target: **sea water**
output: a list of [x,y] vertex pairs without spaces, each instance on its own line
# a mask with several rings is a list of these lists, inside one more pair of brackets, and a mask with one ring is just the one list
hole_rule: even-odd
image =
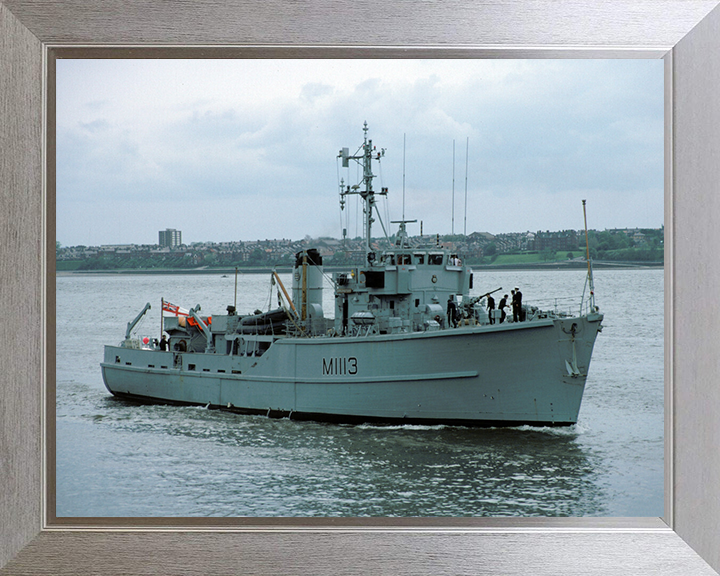
[[[235,302],[241,314],[278,305],[269,274],[239,274],[236,300],[234,274],[69,274],[56,277],[56,515],[81,517],[208,516],[280,517],[603,516],[663,516],[663,271],[659,269],[595,270],[596,301],[606,318],[596,343],[578,423],[566,428],[521,427],[488,429],[446,426],[413,426],[339,425],[240,415],[198,407],[142,405],[113,398],[103,385],[100,369],[104,344],[119,344],[129,323],[149,301],[152,307],[137,328],[137,335],[158,338],[160,333],[160,298],[187,308],[201,304],[203,314],[222,313]],[[476,271],[474,295],[503,287],[498,296],[519,285],[525,303],[577,312],[586,276],[584,271]],[[324,299],[325,316],[333,316],[333,293],[327,290]],[[289,274],[280,276],[289,287]]]

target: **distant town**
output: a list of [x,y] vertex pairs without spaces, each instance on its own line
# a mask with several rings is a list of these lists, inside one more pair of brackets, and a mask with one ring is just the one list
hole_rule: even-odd
[[[326,266],[345,266],[362,263],[365,245],[360,237],[340,239],[325,237],[296,240],[284,239],[241,241],[183,243],[181,230],[167,229],[158,232],[158,244],[129,244],[67,247],[56,243],[56,271],[71,271],[197,269],[216,269],[240,267],[291,267],[296,253],[308,247],[318,248]],[[429,235],[409,237],[412,246],[440,246],[454,252],[463,262],[477,266],[512,266],[565,264],[586,259],[585,231],[563,230],[492,234],[478,231],[468,235]],[[663,266],[664,231],[662,227],[658,229],[629,228],[587,232],[591,259],[599,264]],[[372,245],[377,251],[388,250],[395,237],[373,239]]]

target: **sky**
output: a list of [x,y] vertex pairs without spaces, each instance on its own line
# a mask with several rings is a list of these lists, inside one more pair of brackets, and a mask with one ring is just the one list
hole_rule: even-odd
[[[337,154],[345,146],[354,154],[363,142],[363,123],[368,122],[368,137],[386,154],[374,169],[374,188],[388,187],[388,197],[378,204],[389,234],[396,230],[387,220],[408,219],[408,234],[435,234],[484,232],[499,233],[583,228],[582,200],[586,198],[588,228],[659,228],[663,223],[663,60],[102,60],[60,59],[56,69],[56,239],[62,245],[157,244],[159,229],[181,229],[184,243],[340,237],[344,226],[351,238],[362,234],[362,211],[353,195],[341,214],[338,195],[340,178],[352,186],[361,180],[355,164],[343,169]],[[378,221],[372,235],[383,234]]]

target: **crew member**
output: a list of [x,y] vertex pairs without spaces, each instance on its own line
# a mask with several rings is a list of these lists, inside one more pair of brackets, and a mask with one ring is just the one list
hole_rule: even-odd
[[501,312],[499,323],[503,323],[506,317],[505,307],[506,309],[507,305],[507,301],[509,295],[505,294],[499,303],[499,309]]
[[161,339],[159,345],[161,351],[166,351],[168,348],[168,341],[166,340],[166,336],[163,334]]
[[493,316],[493,314],[495,310],[495,303],[494,299],[492,295],[488,294],[487,299],[487,309],[488,311],[490,324],[494,324],[495,320]]
[[448,325],[453,327],[457,326],[456,320],[457,310],[456,301],[455,303],[454,295],[450,295],[448,299],[447,307],[447,311]]
[[512,303],[513,317],[513,321],[516,322],[522,321],[522,315],[521,311],[522,307],[522,294],[518,287],[514,287]]

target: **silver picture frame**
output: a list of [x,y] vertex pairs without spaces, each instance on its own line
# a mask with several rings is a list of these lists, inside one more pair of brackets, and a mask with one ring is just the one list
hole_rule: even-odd
[[[720,277],[716,253],[720,232],[712,217],[720,211],[720,161],[720,58],[720,11],[717,0],[596,1],[494,1],[353,3],[315,0],[304,4],[242,0],[182,2],[127,0],[44,2],[0,0],[0,299],[5,314],[0,365],[0,574],[194,574],[260,573],[265,574],[528,574],[716,574],[720,567],[720,392],[715,327],[720,319],[720,308],[711,300]],[[665,297],[665,516],[658,518],[238,519],[59,519],[54,516],[53,336],[54,332],[54,60],[59,57],[148,57],[326,57],[664,58],[666,81],[665,224],[666,238]]]

